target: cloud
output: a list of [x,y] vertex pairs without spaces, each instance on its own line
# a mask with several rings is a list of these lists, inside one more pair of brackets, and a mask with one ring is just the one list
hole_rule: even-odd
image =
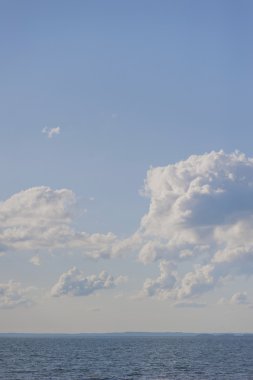
[[70,235],[71,231],[69,225],[71,221],[72,213],[72,209],[75,202],[75,197],[72,191],[65,189],[57,190],[53,190],[47,187],[35,187],[19,192],[0,204],[0,239],[2,243],[10,249],[18,249],[31,250],[43,248],[48,248],[51,246],[58,246],[65,241],[65,237]]
[[46,134],[49,139],[50,139],[56,135],[59,135],[61,130],[59,126],[57,127],[51,128],[45,127],[42,129],[42,133]]
[[50,251],[57,250],[75,250],[80,252],[85,256],[96,259],[102,257],[108,257],[113,256],[112,247],[117,241],[116,236],[110,233],[106,234],[101,234],[97,233],[91,234],[82,231],[78,231],[73,227],[75,218],[77,215],[77,204],[75,194],[70,190],[66,189],[54,190],[48,187],[43,186],[28,189],[15,194],[5,201],[0,203],[0,243],[3,250],[27,251],[44,250]]
[[148,213],[141,220],[136,247],[139,251],[139,260],[146,264],[157,261],[162,262],[166,261],[175,262],[178,267],[178,272],[172,275],[176,280],[172,286],[171,274],[160,269],[160,276],[156,279],[148,279],[143,286],[143,292],[149,295],[153,295],[181,300],[193,297],[197,297],[225,283],[227,279],[239,275],[251,275],[253,271],[253,160],[236,151],[230,155],[221,151],[191,156],[187,159],[164,167],[150,168],[147,174],[143,194],[151,199]]
[[223,305],[229,305],[227,304],[234,305],[246,305],[250,308],[252,308],[252,303],[250,303],[248,299],[248,295],[246,291],[242,292],[237,292],[233,294],[231,298],[227,299],[223,297],[222,298],[218,300],[218,304]]
[[40,258],[37,254],[36,256],[31,257],[29,261],[31,261],[29,262],[35,266],[40,266],[41,264]]
[[216,285],[217,279],[214,275],[214,267],[209,264],[202,266],[196,266],[194,271],[186,273],[181,280],[177,289],[177,299],[183,299],[195,296],[201,295],[201,294],[213,289],[214,286]]
[[234,226],[237,221],[247,220],[252,215],[253,207],[252,197],[253,193],[253,160],[240,153],[226,154],[222,151],[196,156],[191,156],[186,160],[165,167],[151,168],[148,172],[144,190],[145,195],[151,197],[149,211],[142,219],[140,231],[144,237],[153,237],[153,241],[163,242],[164,251],[166,256],[173,253],[174,247],[179,254],[182,249],[209,247],[211,242],[217,242],[213,233],[219,234],[219,228],[226,228],[230,226]]
[[103,271],[98,275],[94,275],[86,276],[80,271],[75,267],[73,267],[61,275],[57,283],[53,286],[51,290],[51,294],[53,297],[57,297],[65,295],[76,296],[87,296],[97,291],[107,289],[111,289],[115,287],[124,281],[126,279],[122,276],[115,278]]
[[145,296],[155,296],[155,295],[162,299],[167,298],[169,298],[168,297],[170,293],[177,281],[177,272],[175,271],[176,267],[175,264],[165,260],[162,260],[159,265],[160,270],[160,274],[158,278],[156,279],[147,279],[144,284],[142,294]]
[[191,157],[182,161],[162,167],[150,168],[147,174],[143,194],[150,198],[149,209],[141,220],[139,228],[133,235],[121,240],[112,233],[103,234],[97,233],[90,234],[78,229],[75,222],[78,212],[76,195],[69,189],[55,190],[44,186],[31,188],[20,192],[0,203],[0,251],[5,253],[9,250],[37,252],[41,257],[41,251],[63,251],[78,252],[92,259],[117,257],[137,253],[139,261],[147,265],[152,262],[158,262],[160,273],[156,278],[149,278],[144,282],[141,294],[148,297],[157,297],[163,299],[171,299],[173,303],[198,303],[195,299],[223,285],[228,281],[242,275],[253,275],[253,160],[238,152],[229,154],[219,151]]
[[9,283],[1,283],[0,286],[0,308],[3,309],[7,309],[14,308],[20,306],[30,306],[32,305],[32,301],[28,296],[28,294],[31,288],[22,288],[20,284],[16,282],[12,281],[7,282]]
[[144,283],[141,295],[146,296],[155,296],[161,299],[183,300],[198,296],[210,290],[212,290],[218,280],[214,273],[214,266],[210,265],[200,266],[201,265],[196,265],[193,271],[187,272],[182,277],[176,269],[178,267],[172,262],[163,260],[159,263],[160,273],[159,278],[153,279],[147,279]]
[[243,305],[247,305],[249,304],[247,292],[237,292],[231,297],[230,302],[232,304]]

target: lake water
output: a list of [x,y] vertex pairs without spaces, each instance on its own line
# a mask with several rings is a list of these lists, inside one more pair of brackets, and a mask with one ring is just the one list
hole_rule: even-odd
[[97,336],[53,336],[25,337],[0,337],[0,379],[9,380],[41,380],[48,379],[52,380],[89,379],[105,380],[135,379],[149,380],[162,379],[214,379],[237,380],[244,379],[253,380],[253,336],[177,336],[167,337]]

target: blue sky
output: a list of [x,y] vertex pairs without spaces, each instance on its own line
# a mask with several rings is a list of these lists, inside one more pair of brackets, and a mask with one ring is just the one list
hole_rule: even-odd
[[[253,83],[252,14],[253,5],[251,1],[97,1],[9,1],[1,0],[0,5],[1,86],[0,91],[0,146],[2,182],[0,194],[2,203],[22,190],[46,186],[52,190],[69,189],[75,194],[75,216],[71,224],[77,230],[92,234],[113,233],[119,240],[131,238],[139,229],[141,219],[148,212],[151,201],[156,202],[157,190],[152,190],[151,200],[140,195],[149,168],[165,167],[197,154],[205,160],[204,153],[223,149],[228,155],[238,149],[248,157],[252,157],[252,125],[253,113],[251,104]],[[77,331],[141,329],[143,312],[134,300],[146,278],[157,277],[159,260],[145,266],[138,261],[139,246],[124,254],[124,258],[91,260],[74,251],[73,244],[68,248],[42,249],[37,241],[29,249],[11,246],[2,258],[2,285],[11,280],[37,288],[32,307],[26,301],[10,308],[3,307],[2,331],[26,331],[30,328],[19,321],[19,316],[30,322],[32,331],[56,331],[58,327],[49,316],[53,314],[55,319],[71,304],[75,313],[82,307],[86,310],[99,309],[97,323],[93,324],[93,313],[84,326],[78,317],[75,323]],[[86,275],[98,275],[103,268],[116,279],[121,274],[129,279],[120,285],[113,283],[101,293],[92,287],[94,294],[72,297],[66,292],[62,297],[49,299],[45,295],[62,274],[73,266]],[[148,330],[195,330],[199,327],[184,319],[185,309],[172,307],[172,301],[158,300],[153,296],[141,302],[149,312],[157,315],[143,326]],[[209,320],[201,325],[202,330],[224,330],[226,314],[235,300],[228,304],[224,300],[217,306],[188,308],[187,312],[201,320],[210,313],[209,307],[223,307],[220,318],[212,327]],[[248,292],[249,285],[243,282],[241,275],[226,288],[225,296],[205,295],[211,303],[238,293],[238,299]],[[240,324],[236,313],[250,321],[252,310],[240,301],[230,330],[250,329],[249,324]],[[127,319],[121,314],[112,326],[108,321],[118,307],[123,307],[137,318]],[[170,323],[158,321],[166,307],[174,316]],[[49,138],[42,130],[46,127],[50,129],[60,127],[60,133]],[[66,319],[58,329],[72,332],[70,319]],[[41,265],[32,265],[28,259],[39,256]],[[38,323],[31,323],[35,316],[46,314]],[[193,264],[208,265],[202,259],[196,258]],[[226,192],[234,191],[234,187],[226,185]],[[190,268],[188,261],[179,272]],[[15,221],[21,211],[17,207]],[[219,163],[226,159],[218,156]],[[32,208],[29,215],[35,218]],[[37,207],[35,200],[31,207]]]

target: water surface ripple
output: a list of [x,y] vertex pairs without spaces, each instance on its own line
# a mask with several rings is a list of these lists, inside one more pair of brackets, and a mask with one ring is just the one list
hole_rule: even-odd
[[162,379],[174,380],[178,379],[225,380],[238,380],[242,379],[253,380],[253,336],[210,336],[146,337],[116,336],[112,337],[100,336],[51,336],[29,337],[0,337],[0,379],[9,380],[74,380],[128,380],[155,380]]

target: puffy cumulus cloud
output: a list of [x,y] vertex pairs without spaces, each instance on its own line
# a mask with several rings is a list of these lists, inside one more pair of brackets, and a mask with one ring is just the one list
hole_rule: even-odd
[[2,244],[9,248],[16,249],[24,249],[24,250],[45,248],[62,245],[66,242],[66,237],[72,233],[69,226],[71,221],[71,214],[75,201],[75,197],[72,191],[65,189],[57,190],[53,190],[47,187],[35,187],[20,192],[14,195],[5,201],[0,203],[0,240]]
[[177,298],[182,299],[200,295],[212,289],[217,283],[218,277],[214,275],[214,266],[210,265],[205,265],[203,266],[196,266],[194,271],[186,273],[181,280],[177,288]]
[[233,227],[236,223],[248,220],[252,214],[253,208],[253,160],[240,153],[226,154],[222,151],[196,156],[191,156],[186,160],[165,167],[151,168],[148,172],[145,184],[145,193],[151,199],[148,213],[142,218],[140,231],[143,236],[159,242],[154,246],[154,258],[157,258],[157,246],[161,251],[161,242],[166,256],[177,250],[177,255],[186,249],[195,249],[195,254],[199,250],[207,250],[221,238],[224,229]]
[[100,290],[109,289],[113,288],[120,284],[124,283],[128,279],[124,276],[120,276],[116,278],[103,271],[98,275],[94,275],[86,276],[80,271],[75,267],[73,267],[61,275],[57,283],[52,287],[51,292],[52,297],[58,297],[63,295],[78,296],[87,296],[91,294]]
[[103,234],[96,233],[92,234],[77,231],[73,227],[73,223],[76,213],[77,206],[75,194],[70,190],[66,189],[54,190],[48,187],[41,186],[28,189],[15,194],[5,201],[0,203],[0,244],[3,251],[12,250],[23,250],[23,251],[67,249],[74,250],[78,250],[88,257],[95,258],[113,256],[112,249],[117,240],[113,233]]
[[215,274],[214,265],[196,265],[193,271],[188,272],[183,275],[180,275],[174,262],[163,260],[159,263],[160,275],[155,279],[147,279],[144,283],[141,295],[146,296],[155,296],[161,299],[170,299],[178,301],[192,298],[200,295],[210,290],[212,290],[219,280],[219,277]]
[[[139,260],[146,264],[150,262],[167,260],[176,262],[179,267],[178,275],[172,275],[177,279],[172,287],[171,276],[162,270],[160,275],[157,279],[145,281],[142,291],[148,295],[172,297],[179,300],[194,297],[211,290],[224,282],[230,276],[253,273],[253,158],[248,158],[243,153],[236,152],[229,154],[219,151],[189,157],[187,160],[163,167],[150,168],[145,183],[144,194],[150,198],[150,205],[147,213],[142,219],[138,233]],[[168,286],[164,285],[168,276]],[[187,261],[187,265],[182,263]]]
[[147,279],[144,284],[142,292],[142,295],[147,296],[157,296],[162,299],[169,297],[173,291],[175,285],[177,281],[177,272],[175,271],[176,267],[175,264],[165,260],[162,260],[159,265],[160,271],[160,276],[156,279]]
[[42,133],[48,135],[46,136],[50,139],[56,135],[59,135],[61,130],[59,126],[57,127],[51,128],[45,127],[42,129]]
[[28,295],[31,289],[29,288],[22,288],[20,284],[16,282],[12,281],[7,282],[9,283],[1,283],[0,286],[0,308],[3,309],[7,309],[14,308],[20,306],[31,306],[33,302],[32,301],[29,297]]

